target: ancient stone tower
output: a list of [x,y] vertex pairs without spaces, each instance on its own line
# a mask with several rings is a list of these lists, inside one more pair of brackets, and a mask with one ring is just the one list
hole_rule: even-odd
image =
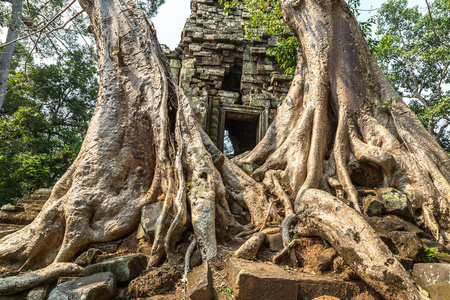
[[[239,154],[253,148],[265,134],[268,126],[275,116],[277,108],[288,92],[291,77],[284,74],[274,57],[267,55],[267,50],[277,45],[276,36],[265,35],[253,40],[246,38],[245,31],[245,25],[248,20],[249,13],[242,4],[227,14],[217,0],[191,0],[191,14],[185,25],[179,47],[174,51],[165,48],[166,54],[170,61],[172,72],[179,85],[184,89],[186,95],[194,102],[201,114],[204,128],[214,143],[223,151],[224,147],[224,139],[226,139],[225,148],[232,146],[231,153]],[[230,153],[230,148],[224,151]]]

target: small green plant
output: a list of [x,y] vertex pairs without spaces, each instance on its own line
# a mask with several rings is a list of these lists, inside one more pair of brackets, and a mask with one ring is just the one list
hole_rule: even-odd
[[394,96],[393,98],[385,100],[380,104],[376,104],[376,108],[382,109],[386,109],[390,107],[392,105],[393,101],[398,102],[398,98],[397,100]]
[[424,257],[425,261],[430,262],[434,262],[438,259],[436,259],[436,254],[438,251],[438,249],[434,248],[425,248],[425,255]]
[[186,181],[185,186],[186,193],[188,193],[192,187],[192,181],[188,182],[187,183]]
[[219,290],[220,292],[224,292],[230,295],[233,295],[233,289],[231,288],[220,288]]
[[289,238],[289,243],[293,241],[294,240],[299,238],[299,235],[298,234],[294,234],[293,236]]
[[234,253],[230,253],[226,254],[226,257],[230,257],[234,256]]
[[254,261],[258,261],[257,257],[255,256],[254,256],[250,258],[247,258],[247,260]]
[[255,180],[257,182],[261,182],[261,179],[258,177],[256,177]]
[[307,297],[303,296],[302,299],[303,300],[308,300]]

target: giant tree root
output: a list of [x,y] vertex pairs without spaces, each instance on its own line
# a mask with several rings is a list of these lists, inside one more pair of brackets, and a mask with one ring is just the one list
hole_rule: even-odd
[[149,264],[157,265],[164,256],[170,257],[184,230],[192,225],[203,260],[209,260],[217,254],[216,235],[216,222],[226,225],[237,225],[229,210],[225,195],[226,190],[230,201],[235,201],[250,211],[253,226],[261,226],[267,211],[264,188],[223,156],[205,135],[197,122],[190,103],[181,90],[174,84],[167,61],[156,38],[155,29],[144,12],[138,9],[133,1],[80,0],[80,4],[90,17],[96,41],[100,73],[100,86],[97,104],[85,139],[77,159],[55,186],[51,196],[35,221],[18,232],[0,240],[0,263],[14,268],[43,267],[55,261],[71,261],[76,254],[95,242],[105,242],[117,239],[135,229],[139,221],[141,206],[163,200],[164,206],[158,221]]
[[257,254],[266,237],[265,233],[259,232],[251,236],[234,254],[235,257],[247,259],[253,259]]
[[359,277],[387,299],[427,299],[417,289],[409,278],[408,274],[403,267],[395,258],[388,248],[381,240],[369,224],[365,222],[361,215],[338,199],[323,191],[311,189],[305,192],[300,205],[296,211],[302,223],[299,229],[299,234],[305,236],[310,235],[322,237],[327,240],[352,269],[357,273]]
[[22,291],[27,290],[40,285],[53,282],[60,277],[65,276],[77,276],[82,275],[83,269],[76,264],[70,263],[54,263],[45,268],[35,271],[15,276],[0,279],[0,295],[11,295]]

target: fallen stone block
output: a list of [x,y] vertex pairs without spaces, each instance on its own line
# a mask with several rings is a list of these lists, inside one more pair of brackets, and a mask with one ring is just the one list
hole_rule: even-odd
[[76,280],[65,282],[56,286],[49,295],[48,300],[108,300],[113,299],[116,291],[116,282],[114,274],[111,272],[104,272]]
[[253,262],[246,260],[233,258],[228,261],[228,274],[232,289],[236,300],[251,300],[256,299],[260,300],[271,299],[297,300],[298,290],[297,284],[293,277],[281,268],[275,265]]
[[269,250],[273,252],[278,252],[282,250],[283,248],[282,235],[281,233],[278,233],[274,234],[268,234],[267,237],[268,242],[269,246]]
[[97,273],[110,271],[114,274],[118,283],[128,282],[138,276],[146,269],[147,265],[147,257],[142,254],[134,254],[125,256],[112,258],[99,263],[94,264],[86,267],[83,272],[85,276],[89,276]]
[[428,292],[431,300],[442,300],[449,299],[450,291],[450,264],[442,263],[419,263],[414,265],[412,273],[412,277],[413,281],[417,284],[423,289]]
[[259,300],[286,299],[312,299],[323,296],[335,297],[339,299],[355,299],[362,294],[369,295],[367,299],[382,299],[382,297],[364,283],[348,282],[334,278],[325,276],[315,276],[306,274],[298,273],[295,276],[276,265],[256,262],[234,258],[228,260],[228,271],[229,281],[236,300],[251,300],[255,299]]
[[60,276],[77,275],[82,272],[82,268],[75,264],[71,263],[53,263],[47,267],[33,272],[22,274],[15,276],[3,278],[0,279],[0,295],[10,295],[33,288],[37,286],[56,281]]
[[144,275],[139,277],[132,280],[128,286],[128,291],[130,296],[135,298],[144,297],[151,297],[157,295],[161,295],[166,293],[172,290],[177,282],[181,277],[181,273],[173,268],[160,268]]
[[26,300],[45,300],[49,289],[49,285],[42,285],[44,286],[39,286],[34,288],[29,291],[27,295]]
[[211,271],[208,263],[206,262],[201,265],[188,274],[187,291],[190,300],[209,300],[214,299],[214,295],[213,280]]
[[141,214],[141,222],[142,226],[148,237],[150,241],[152,241],[154,237],[156,228],[156,224],[157,220],[161,213],[164,205],[164,202],[155,202],[157,203],[148,204],[142,207]]
[[417,262],[421,261],[424,255],[424,249],[423,244],[419,237],[415,233],[403,231],[394,231],[390,233],[390,237],[392,241],[395,245],[400,255],[404,257],[410,258]]
[[409,220],[414,220],[414,215],[411,204],[410,200],[408,199],[406,195],[395,189],[391,188],[382,188],[377,190],[378,194],[378,200],[385,202],[386,213],[390,214],[394,214],[405,218]]

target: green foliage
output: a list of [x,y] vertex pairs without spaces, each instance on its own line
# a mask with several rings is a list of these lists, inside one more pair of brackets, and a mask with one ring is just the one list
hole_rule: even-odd
[[425,252],[424,259],[426,262],[433,262],[437,261],[436,256],[437,251],[438,253],[438,249],[434,248],[425,248]]
[[231,288],[220,288],[219,290],[220,292],[224,292],[230,295],[233,295],[233,289]]
[[394,98],[384,100],[381,104],[376,104],[376,107],[380,109],[386,109],[390,108],[393,102],[398,102],[398,98],[397,100],[394,96]]
[[[250,14],[249,18],[249,22],[246,26],[246,33],[248,38],[258,40],[262,35],[273,34],[277,36],[278,45],[268,49],[268,55],[275,55],[276,59],[282,66],[286,74],[293,75],[296,68],[299,44],[297,39],[289,28],[285,24],[282,17],[280,1],[278,0],[244,0],[243,2],[244,6],[248,9]],[[224,6],[225,11],[230,12],[231,8],[239,6],[239,1],[235,0],[219,0],[219,3]]]
[[86,49],[81,49],[65,53],[59,57],[57,61],[51,64],[33,65],[29,67],[28,81],[24,79],[24,73],[20,71],[10,73],[8,84],[12,88],[6,97],[4,108],[0,116],[0,203],[9,202],[42,187],[50,187],[66,170],[78,154],[94,106],[98,88],[97,71],[92,57]]
[[147,13],[149,17],[154,17],[158,12],[159,7],[166,2],[164,1],[166,0],[137,0],[137,5]]
[[185,187],[186,193],[188,193],[192,187],[192,181],[190,182],[185,182]]
[[268,54],[276,57],[277,62],[281,64],[281,67],[285,70],[285,74],[293,75],[295,73],[299,48],[299,43],[297,38],[293,36],[290,36],[285,38],[283,37],[279,38],[277,46],[273,48],[268,48]]
[[295,240],[299,238],[299,236],[297,233],[293,235],[293,236],[289,238],[289,243],[290,243]]
[[416,6],[411,8],[407,6],[407,0],[392,0],[382,5],[376,16],[377,27],[374,45],[371,49],[376,59],[391,83],[407,100],[410,107],[416,114],[430,133],[435,135],[444,148],[450,153],[450,134],[449,130],[450,118],[450,92],[448,86],[450,82],[450,48],[440,42],[450,43],[450,27],[449,0],[437,0],[431,3],[432,23],[428,13],[423,12]]

